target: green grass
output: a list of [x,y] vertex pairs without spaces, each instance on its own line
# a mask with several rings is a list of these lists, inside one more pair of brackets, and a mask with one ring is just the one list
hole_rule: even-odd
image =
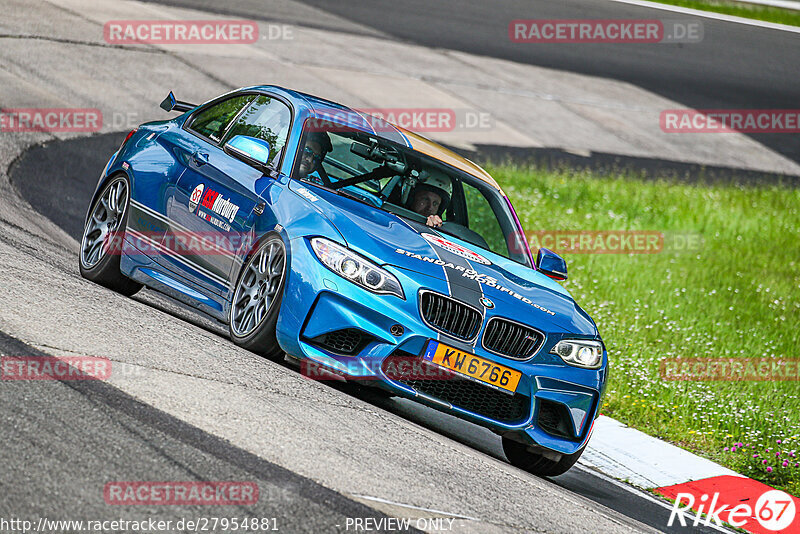
[[795,26],[800,26],[800,11],[773,7],[750,4],[742,2],[723,0],[655,0],[656,2],[700,10],[707,11],[776,23]]
[[[593,317],[608,348],[611,365],[610,381],[602,412],[647,433],[669,441],[768,484],[800,496],[800,468],[796,467],[800,438],[800,381],[726,382],[668,381],[660,378],[658,364],[664,358],[742,357],[800,358],[800,190],[771,187],[708,186],[592,175],[584,172],[554,172],[510,166],[489,168],[510,196],[527,232],[542,230],[649,230],[697,233],[703,237],[702,249],[691,252],[663,252],[656,254],[566,254],[570,278],[564,285]],[[735,453],[723,450],[741,442]],[[795,460],[783,468],[783,458]]]

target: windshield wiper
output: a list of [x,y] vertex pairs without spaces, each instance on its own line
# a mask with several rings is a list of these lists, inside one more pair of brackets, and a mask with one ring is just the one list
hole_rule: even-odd
[[359,201],[359,202],[367,204],[366,200],[363,198],[351,192],[343,190],[334,190],[335,193],[339,195]]

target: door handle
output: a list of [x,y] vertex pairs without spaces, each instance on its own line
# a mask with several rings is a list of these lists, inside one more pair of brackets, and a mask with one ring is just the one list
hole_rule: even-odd
[[208,163],[209,159],[209,154],[199,151],[192,154],[192,160],[199,166],[203,165]]

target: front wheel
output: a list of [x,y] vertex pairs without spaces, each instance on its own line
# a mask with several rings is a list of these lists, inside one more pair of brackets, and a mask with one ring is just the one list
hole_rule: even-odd
[[525,444],[503,437],[502,440],[503,449],[507,458],[512,465],[538,476],[552,477],[560,475],[568,471],[578,460],[582,454],[585,447],[580,449],[574,453],[569,455],[562,455],[561,459],[557,461],[552,460],[530,450]]
[[236,344],[272,359],[278,359],[283,353],[276,339],[276,326],[286,278],[287,263],[286,258],[286,249],[282,239],[277,235],[269,235],[247,259],[239,277],[229,312],[229,328],[231,337]]
[[130,196],[130,188],[126,176],[119,176],[109,181],[95,201],[90,210],[90,214],[86,222],[81,242],[79,265],[80,272],[83,277],[127,296],[131,296],[140,290],[143,286],[123,275],[120,270],[120,263],[123,246],[122,242],[127,219]]

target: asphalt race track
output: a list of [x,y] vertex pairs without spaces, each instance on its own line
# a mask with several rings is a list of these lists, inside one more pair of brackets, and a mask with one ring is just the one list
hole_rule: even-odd
[[[279,500],[270,500],[245,511],[255,517],[274,517],[273,506],[288,510],[280,519],[298,530],[306,530],[306,523],[292,523],[291,518],[312,491],[322,494],[325,489],[306,479],[239,449],[138,401],[109,385],[92,382],[64,382],[68,387],[56,389],[65,399],[53,398],[52,403],[67,405],[65,409],[79,420],[83,412],[99,406],[104,416],[101,432],[137,452],[125,452],[126,457],[138,457],[142,461],[131,464],[128,479],[147,480],[157,477],[177,480],[199,475],[221,480],[258,480],[263,492],[292,502],[290,507]],[[76,240],[80,238],[86,206],[94,189],[96,169],[104,165],[106,156],[117,148],[124,137],[119,134],[106,134],[34,147],[23,155],[11,168],[11,183],[35,210],[51,220]],[[631,519],[665,532],[686,532],[680,527],[666,528],[670,509],[644,493],[617,483],[584,467],[578,466],[566,474],[552,479],[555,485]],[[406,400],[380,398],[366,390],[336,387],[333,392],[356,396],[380,410],[397,416],[470,448],[470,453],[505,461],[499,438],[487,430]],[[153,308],[148,313],[166,313],[179,320],[189,321],[213,335],[224,339],[226,333],[222,325],[156,293],[145,291],[133,298]],[[79,480],[82,486],[103,476],[105,462],[111,457],[91,458],[100,474],[89,477],[79,469],[58,473],[41,472],[38,476],[60,480],[64,477]],[[4,335],[0,340],[0,354],[38,353],[35,348],[25,347],[17,340]],[[336,494],[338,499],[335,510],[346,510],[344,517],[365,517],[365,512],[358,510],[359,504]],[[62,436],[70,421],[60,421],[54,429],[45,417],[41,417],[45,425],[39,430],[47,436]],[[321,525],[344,524],[329,508],[323,508],[316,517]],[[161,519],[203,515],[196,510],[172,510]],[[194,455],[195,463],[180,461],[181,472],[168,462],[180,454]],[[90,439],[92,434],[80,435],[81,424],[75,421],[75,442]],[[203,470],[208,457],[221,464],[218,471]],[[8,452],[9,460],[27,450],[21,445]],[[3,399],[3,406],[19,405],[14,396]],[[66,455],[71,445],[57,438]],[[58,183],[59,196],[47,194]],[[68,168],[63,168],[62,161],[79,162]],[[15,421],[24,420],[26,413],[14,414]],[[711,529],[698,527],[695,532],[716,532]],[[23,501],[14,503],[17,510],[25,507]],[[151,438],[150,429],[159,434],[158,439]],[[11,472],[11,480],[18,480],[19,474]],[[102,504],[97,506],[97,515],[102,516]],[[30,408],[34,412],[43,409],[37,405]],[[151,446],[152,451],[141,452],[145,446]],[[48,499],[58,499],[57,495],[48,494]],[[163,443],[171,438],[178,444]],[[123,433],[135,426],[138,431]],[[316,509],[298,514],[317,513]]]
[[[626,81],[695,109],[796,109],[800,100],[800,86],[797,82],[797,67],[800,63],[800,39],[797,34],[670,12],[609,1],[585,0],[500,0],[492,1],[444,0],[432,3],[424,0],[373,0],[356,2],[332,0],[302,0],[303,3],[357,24],[406,41],[432,47],[462,51],[557,69]],[[657,19],[702,20],[704,32],[703,42],[690,44],[655,44],[630,46],[610,44],[538,44],[534,46],[512,43],[508,37],[508,23],[515,19]],[[286,20],[296,23],[341,29],[341,24],[287,13],[280,9],[264,9],[255,0],[230,0],[223,5],[209,0],[147,0],[165,4],[200,7],[205,10],[268,20]],[[800,163],[800,143],[792,136],[777,134],[751,134],[757,141]]]
[[[87,520],[108,517],[108,505],[97,501],[94,488],[122,475],[125,480],[194,480],[257,481],[260,499],[254,505],[241,505],[228,513],[259,518],[273,518],[284,531],[325,531],[338,524],[344,525],[347,517],[371,517],[377,520],[386,516],[294,473],[246,452],[148,406],[101,381],[66,381],[58,383],[42,382],[31,388],[29,384],[4,385],[0,412],[4,425],[13,425],[18,431],[5,439],[0,456],[3,460],[4,508],[56,520],[52,513],[54,502],[62,509],[80,510],[69,519]],[[146,513],[156,521],[176,521],[182,517],[204,517],[209,512],[197,506],[154,507]],[[48,355],[0,332],[0,354]],[[59,458],[59,463],[38,461],[44,458]],[[65,489],[58,482],[70,481]],[[25,479],[39,483],[20,484]]]

